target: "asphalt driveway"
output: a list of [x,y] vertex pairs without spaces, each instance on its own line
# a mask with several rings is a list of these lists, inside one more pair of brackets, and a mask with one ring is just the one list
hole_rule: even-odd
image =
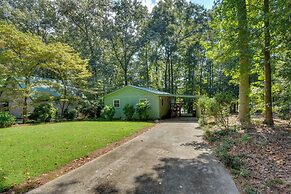
[[123,145],[75,170],[68,173],[28,193],[51,194],[71,193],[86,194],[108,194],[123,193],[134,194],[132,193],[149,194],[162,193],[166,194],[179,193],[188,194],[192,193],[207,194],[235,194],[239,193],[231,177],[222,165],[213,156],[211,152],[203,142],[202,137],[203,132],[195,121],[177,120],[168,120],[158,124],[147,132],[137,137]]

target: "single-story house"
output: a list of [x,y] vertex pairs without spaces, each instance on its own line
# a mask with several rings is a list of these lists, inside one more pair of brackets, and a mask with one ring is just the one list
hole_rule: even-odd
[[[27,87],[21,80],[23,78],[19,78],[14,81],[12,80],[8,85],[4,86],[0,86],[0,111],[8,111],[18,119],[23,119],[23,107],[22,109],[23,101],[23,96],[20,96],[16,91],[24,89]],[[59,88],[63,87],[59,81],[47,78],[33,77],[30,81],[33,85],[30,92],[32,95],[27,99],[28,107],[28,112],[31,113],[34,109],[33,105],[36,105],[35,100],[40,97],[46,98],[53,97],[57,99],[61,97],[60,92],[55,88]],[[71,95],[83,97],[81,92],[76,89],[76,88],[68,86],[68,93]],[[54,102],[55,107],[60,111],[61,107],[59,102]],[[71,105],[68,109],[73,108]],[[9,90],[13,87],[14,89]],[[47,102],[46,100],[42,102]],[[13,79],[15,78],[10,78]]]
[[184,98],[184,97],[189,98],[195,98],[195,96],[185,95],[176,95],[150,88],[141,87],[130,85],[128,85],[104,96],[103,101],[104,99],[104,105],[109,105],[115,107],[115,118],[125,118],[124,114],[123,109],[126,104],[129,104],[134,106],[138,103],[145,100],[149,101],[151,107],[149,113],[150,118],[155,119],[160,119],[165,118],[171,116],[171,109],[172,109],[177,97]]

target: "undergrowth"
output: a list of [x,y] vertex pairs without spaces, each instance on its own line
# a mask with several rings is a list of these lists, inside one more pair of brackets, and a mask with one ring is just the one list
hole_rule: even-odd
[[[242,177],[246,179],[250,178],[250,172],[245,168],[245,164],[244,161],[245,157],[243,155],[235,154],[232,153],[231,150],[233,147],[241,143],[246,143],[251,140],[252,137],[248,134],[246,133],[242,134],[238,132],[238,130],[234,125],[234,127],[222,129],[223,130],[216,130],[206,129],[204,133],[204,138],[214,146],[214,152],[221,162],[223,162],[226,167],[230,169],[231,174],[235,177],[241,176]],[[257,193],[257,191],[251,188],[246,186],[246,188],[244,188],[244,192],[248,194],[253,194]]]

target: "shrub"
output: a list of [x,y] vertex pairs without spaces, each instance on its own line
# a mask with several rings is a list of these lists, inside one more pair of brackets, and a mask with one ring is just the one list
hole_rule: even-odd
[[209,101],[209,97],[208,97],[204,95],[203,97],[202,95],[202,97],[198,99],[198,106],[200,107],[201,113],[199,120],[199,122],[201,125],[205,125],[207,122],[207,117],[206,113],[208,101]]
[[265,182],[265,185],[269,187],[275,187],[273,186],[283,185],[284,183],[284,181],[283,180],[279,178],[274,178],[276,179],[270,179]]
[[202,115],[198,120],[199,125],[202,126],[206,125],[207,124],[205,118],[206,117],[202,118]]
[[248,185],[249,186],[247,186],[244,188],[244,192],[247,194],[260,194],[260,192],[259,192],[255,189]]
[[246,168],[242,167],[240,170],[239,175],[240,175],[245,178],[247,179],[250,178],[251,174],[250,175],[250,170],[249,172]]
[[127,120],[132,120],[133,116],[135,112],[135,109],[133,105],[126,104],[124,108],[123,109],[126,119]]
[[206,124],[207,124],[207,119],[210,117],[214,117],[216,123],[225,127],[228,127],[228,118],[230,111],[231,101],[232,103],[232,97],[227,95],[222,94],[218,94],[215,98],[210,98],[206,96],[202,96],[198,101],[198,104],[201,110],[201,119],[200,117],[199,122],[202,126]]
[[101,113],[102,107],[99,101],[97,100],[85,100],[81,102],[78,108],[78,111],[87,118],[96,118],[100,117]]
[[276,106],[274,112],[276,112],[279,118],[286,120],[290,120],[291,118],[291,106],[290,102],[286,102],[286,104],[280,104],[280,106]]
[[224,164],[228,167],[234,170],[240,170],[243,164],[242,159],[240,156],[234,156],[230,154],[229,153],[230,148],[236,143],[232,141],[224,141],[223,143],[218,146],[215,150],[216,155],[217,155]]
[[115,108],[111,106],[106,105],[103,110],[102,116],[106,119],[111,120],[112,120],[115,114]]
[[241,137],[241,141],[243,142],[247,142],[251,140],[253,138],[248,134],[247,133],[245,134]]
[[216,134],[214,132],[208,129],[206,130],[205,131],[203,136],[207,141],[212,142],[213,142],[217,140],[214,134]]
[[216,131],[212,131],[208,129],[206,130],[205,130],[204,134],[204,138],[210,142],[213,142],[227,140],[231,135],[235,135],[238,134],[237,130],[234,128],[227,128],[225,129],[220,130]]
[[150,103],[147,101],[143,101],[136,104],[136,111],[140,120],[148,120],[149,118]]
[[13,126],[11,125],[15,124],[15,117],[8,112],[0,112],[0,128],[3,128]]
[[57,109],[51,103],[47,103],[45,104],[41,104],[36,107],[35,108],[33,112],[29,117],[31,119],[40,122],[49,122],[55,119],[57,114]]
[[64,113],[64,118],[68,119],[69,120],[74,120],[78,115],[78,111],[75,109],[70,110],[66,109]]

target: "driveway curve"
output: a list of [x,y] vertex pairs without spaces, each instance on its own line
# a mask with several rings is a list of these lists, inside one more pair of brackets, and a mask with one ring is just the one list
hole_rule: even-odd
[[117,193],[136,194],[174,194],[178,193],[185,194],[237,194],[239,193],[230,175],[215,157],[211,153],[206,144],[203,143],[202,136],[203,132],[195,121],[188,120],[167,120],[163,121],[148,131],[106,154],[36,189],[29,192],[29,194],[57,194],[66,193],[70,194],[74,193],[83,194],[113,194]]

